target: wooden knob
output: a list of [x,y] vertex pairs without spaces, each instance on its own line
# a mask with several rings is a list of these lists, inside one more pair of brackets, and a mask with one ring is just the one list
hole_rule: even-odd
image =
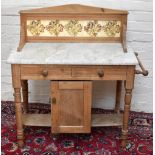
[[52,104],[56,104],[56,98],[54,96],[52,99]]
[[148,76],[148,71],[146,69],[144,72],[143,70],[143,75],[146,76]]
[[45,78],[48,74],[48,71],[47,70],[43,70],[42,73],[42,74]]
[[103,70],[99,71],[98,70],[98,75],[99,77],[103,77],[104,75],[104,74]]

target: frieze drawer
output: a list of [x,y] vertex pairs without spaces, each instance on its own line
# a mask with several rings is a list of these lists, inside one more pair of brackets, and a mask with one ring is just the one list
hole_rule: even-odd
[[70,66],[72,67],[68,66],[62,65],[64,66],[50,65],[21,65],[21,77],[22,79],[47,80],[57,80],[55,79],[64,80],[66,79],[71,80],[110,80],[116,80],[120,79],[121,80],[125,80],[126,78],[126,74],[127,66]]
[[48,67],[48,78],[54,80],[55,80],[59,78],[61,80],[68,78],[71,78],[71,67],[65,66],[60,66],[48,65],[47,69]]
[[73,67],[72,70],[72,77],[87,79],[87,78],[95,80],[101,80],[105,79],[104,80],[108,79],[112,80],[116,80],[120,78],[120,80],[125,80],[126,78],[126,72],[127,66],[102,66],[104,67],[100,66],[91,66],[93,67],[88,66],[84,66],[82,67]]
[[69,67],[56,66],[46,65],[21,65],[21,78],[24,79],[45,80],[50,80],[57,79],[70,78],[71,76],[71,68]]

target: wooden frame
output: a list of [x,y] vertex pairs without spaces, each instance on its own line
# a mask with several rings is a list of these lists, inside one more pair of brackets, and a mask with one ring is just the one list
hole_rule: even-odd
[[[56,81],[65,80],[74,80],[78,81],[85,80],[101,80],[99,81],[106,80],[119,80],[117,84],[116,103],[115,111],[119,113],[118,114],[111,115],[107,116],[102,115],[92,115],[92,124],[86,127],[93,126],[123,126],[122,133],[122,146],[125,146],[127,137],[128,129],[127,131],[128,125],[129,114],[131,101],[132,92],[134,81],[135,70],[135,66],[79,66],[74,66],[68,65],[70,66],[61,65],[63,66],[55,65],[47,65],[46,67],[43,65],[12,65],[12,71],[13,85],[15,92],[16,115],[17,127],[18,142],[19,146],[23,146],[23,141],[24,137],[23,130],[23,125],[27,125],[32,126],[30,125],[41,126],[51,126],[50,119],[49,121],[50,116],[46,114],[45,115],[35,114],[22,114],[22,106],[21,97],[20,93],[21,87],[23,88],[24,102],[27,106],[28,99],[28,95],[27,80],[33,79],[34,80],[58,80]],[[126,92],[125,99],[125,109],[123,117],[119,114],[120,97],[121,89],[121,80],[125,81],[125,88]],[[59,72],[58,75],[55,71],[59,71],[60,67],[62,71],[65,70],[68,72]],[[54,72],[49,71],[47,67],[54,68]],[[101,76],[100,71],[101,67],[103,72],[103,76]],[[46,71],[43,69],[47,69],[47,74],[42,74]],[[49,119],[46,122],[45,119]],[[53,131],[57,131],[54,128]],[[26,84],[21,84],[21,82],[24,83]],[[58,114],[53,113],[57,116]],[[76,72],[76,68],[77,70],[79,72]],[[123,123],[121,122],[123,118]],[[57,86],[57,83],[54,85]],[[35,118],[35,121],[32,119]],[[34,72],[28,72],[33,71]],[[89,115],[89,113],[86,114]]]
[[[19,46],[16,50],[21,51],[24,46],[25,42],[101,42],[99,43],[108,42],[118,42],[122,43],[122,46],[125,47],[125,43],[124,41],[125,37],[123,37],[126,32],[126,31],[123,27],[125,26],[126,28],[127,24],[127,16],[128,12],[127,11],[119,10],[114,10],[102,8],[98,8],[96,7],[79,5],[75,4],[76,5],[65,5],[61,7],[60,6],[37,9],[27,10],[20,11],[21,25],[20,41]],[[32,36],[33,37],[27,36],[27,20],[44,20],[46,19],[55,20],[66,19],[70,20],[74,19],[79,20],[107,20],[117,20],[121,21],[120,33],[120,37],[52,37]],[[75,8],[75,10],[74,11],[70,8]],[[126,48],[123,48],[125,52],[126,52]]]

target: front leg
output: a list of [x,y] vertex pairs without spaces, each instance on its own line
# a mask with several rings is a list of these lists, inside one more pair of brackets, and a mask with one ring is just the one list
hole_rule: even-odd
[[21,84],[20,69],[20,65],[15,64],[11,66],[12,68],[12,84],[14,89],[14,93],[15,109],[16,118],[17,134],[17,138],[19,147],[23,147],[24,143],[24,136],[23,129],[22,114],[22,109],[21,94]]
[[23,130],[22,115],[22,108],[21,95],[20,88],[14,88],[15,105],[16,120],[17,130],[17,138],[19,147],[23,147],[24,143],[24,135]]
[[123,121],[122,136],[122,147],[125,147],[126,145],[128,134],[128,126],[129,116],[130,110],[130,106],[132,95],[132,90],[130,89],[126,89],[125,96],[125,101],[124,110]]
[[134,84],[134,72],[135,66],[132,66],[128,67],[127,73],[127,77],[125,83],[125,96],[124,103],[125,101],[124,108],[123,120],[122,135],[122,144],[121,142],[122,147],[125,147],[126,145],[127,140],[128,136],[128,124],[130,111],[131,101],[132,95],[132,91]]

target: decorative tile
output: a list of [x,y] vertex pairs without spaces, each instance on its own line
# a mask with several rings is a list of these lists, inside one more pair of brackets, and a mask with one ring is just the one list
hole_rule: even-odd
[[29,22],[31,23],[28,25],[27,26],[28,31],[30,31],[30,33],[34,36],[39,36],[40,34],[40,33],[44,32],[45,27],[44,27],[43,23],[42,25],[40,20],[33,20]]
[[28,20],[27,23],[27,36],[35,36],[54,37],[120,37],[120,35],[121,21],[113,21],[95,20]]
[[120,33],[120,25],[116,22],[118,21],[110,21],[106,22],[106,24],[103,29],[104,29],[104,31],[107,35],[108,36],[113,37],[118,33]]
[[46,30],[51,34],[55,34],[54,35],[58,36],[60,32],[64,32],[63,31],[64,26],[58,22],[60,21],[58,20],[53,20],[49,23],[50,24],[46,26]]
[[98,21],[91,21],[93,22],[89,22],[88,21],[87,26],[84,26],[84,30],[91,36],[96,37],[98,33],[102,30],[102,27],[99,23],[98,25]]
[[68,34],[72,36],[73,34],[73,36],[77,36],[78,33],[82,31],[82,25],[78,22],[80,21],[75,20],[71,20],[68,22],[69,23],[65,25],[65,28],[68,33]]

